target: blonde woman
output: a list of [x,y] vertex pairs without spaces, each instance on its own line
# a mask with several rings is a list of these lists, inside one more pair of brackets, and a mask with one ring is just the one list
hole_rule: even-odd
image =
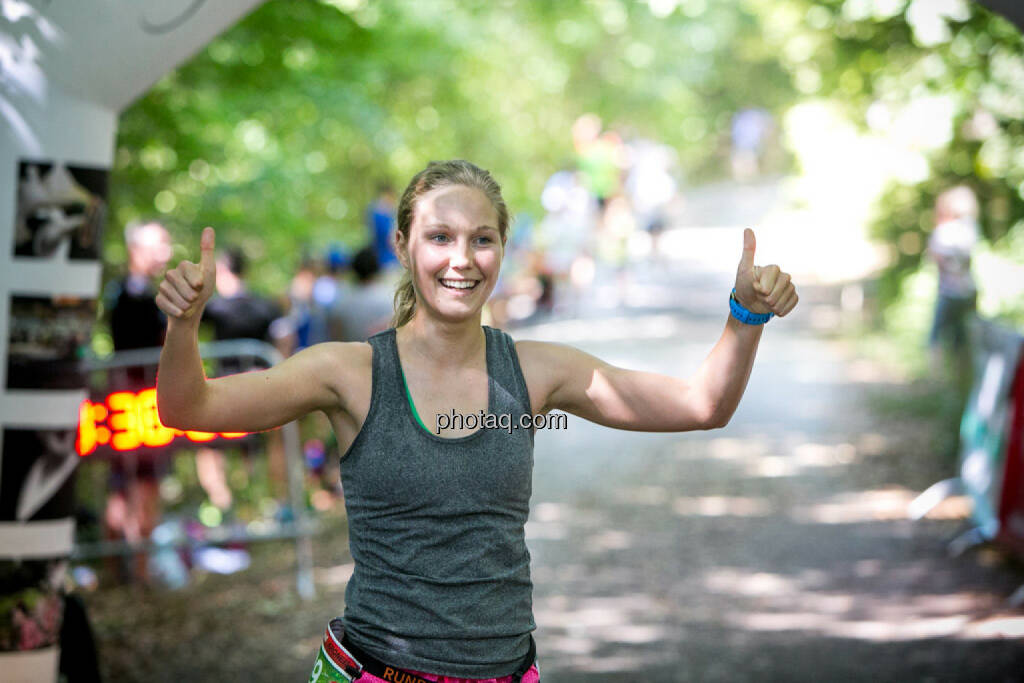
[[[482,310],[497,281],[508,234],[508,212],[498,185],[489,173],[465,161],[434,162],[414,177],[399,200],[395,250],[405,272],[395,297],[394,326],[362,343],[326,343],[310,347],[266,371],[206,380],[198,351],[196,326],[214,285],[213,229],[204,229],[200,263],[182,262],[163,282],[156,300],[170,320],[159,370],[158,395],[161,419],[169,427],[209,431],[256,431],[274,428],[317,409],[327,413],[343,451],[341,466],[355,569],[347,588],[344,617],[331,621],[310,680],[398,681],[538,681],[528,553],[523,535],[530,500],[534,436],[530,417],[558,409],[605,426],[638,431],[684,431],[723,427],[738,405],[750,373],[764,320],[788,314],[798,302],[794,286],[778,266],[755,267],[753,232],[747,231],[724,332],[695,375],[687,379],[617,368],[570,346],[512,339],[504,332],[481,325]],[[449,429],[438,430],[444,415],[465,416],[464,420],[446,420]],[[526,427],[492,428],[499,423]]]

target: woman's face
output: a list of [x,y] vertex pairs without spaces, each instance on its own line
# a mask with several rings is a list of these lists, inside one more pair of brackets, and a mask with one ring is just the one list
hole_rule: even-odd
[[497,212],[485,194],[478,189],[461,185],[453,185],[435,189],[425,194],[417,201],[407,243],[399,236],[399,257],[410,272],[420,302],[436,316],[458,322],[478,315],[497,283],[504,247],[498,225]]

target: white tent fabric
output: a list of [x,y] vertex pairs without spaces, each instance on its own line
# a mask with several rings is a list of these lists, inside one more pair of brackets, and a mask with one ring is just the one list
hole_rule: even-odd
[[[25,233],[26,211],[32,208],[37,225],[43,209],[56,212],[62,204],[88,205],[91,197],[72,177],[77,168],[101,177],[112,166],[118,113],[170,71],[263,1],[259,0],[90,0],[86,2],[55,2],[51,0],[0,0],[0,473],[28,468],[3,468],[3,458],[35,460],[43,454],[2,447],[6,435],[9,446],[34,430],[75,429],[84,389],[11,386],[8,375],[12,330],[25,326],[20,317],[30,301],[94,300],[99,294],[101,264],[97,254],[90,258],[75,254],[62,229],[82,221],[69,212],[26,239],[32,253],[17,248]],[[72,519],[34,519],[27,515],[0,520],[0,563],[44,557],[67,557]],[[56,646],[22,653],[0,653],[0,667],[5,681],[56,681],[58,651]],[[45,477],[25,476],[24,483],[14,481],[19,510],[34,512],[59,484],[50,475],[68,470],[57,466]],[[0,481],[0,492],[12,492],[12,481]]]

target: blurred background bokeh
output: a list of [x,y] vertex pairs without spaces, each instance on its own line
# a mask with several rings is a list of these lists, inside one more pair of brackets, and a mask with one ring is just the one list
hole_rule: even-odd
[[[159,220],[172,235],[172,261],[198,258],[198,232],[209,224],[247,260],[247,286],[276,303],[287,323],[275,338],[285,351],[331,338],[331,308],[351,278],[354,256],[376,236],[374,213],[386,217],[396,192],[429,160],[465,157],[495,174],[515,217],[508,260],[487,320],[531,337],[610,344],[594,350],[635,366],[648,360],[615,344],[623,340],[684,338],[676,318],[638,315],[686,299],[700,319],[704,296],[725,307],[715,283],[739,259],[738,227],[754,227],[759,237],[759,261],[780,263],[806,292],[798,329],[843,346],[849,385],[876,385],[832,443],[779,441],[782,456],[810,457],[766,477],[788,476],[819,457],[832,466],[892,454],[868,476],[875,493],[831,502],[808,519],[884,519],[932,481],[955,474],[960,422],[970,383],[926,349],[940,276],[928,253],[940,192],[965,184],[977,197],[980,239],[973,250],[978,315],[1020,331],[1024,321],[1024,36],[1009,19],[968,0],[577,0],[543,1],[270,0],[165,77],[121,115],[102,254],[105,283],[120,277],[128,259],[122,227],[137,220]],[[282,680],[307,659],[324,619],[295,599],[290,544],[249,546],[252,557],[224,556],[229,577],[194,569],[187,579],[127,580],[97,562],[80,567],[110,680],[157,680],[150,662],[167,644],[142,632],[138,624],[177,623],[190,638],[235,623],[205,615],[198,602],[220,607],[232,620],[257,615],[242,631],[264,653],[278,645],[287,655],[250,680]],[[222,506],[191,458],[174,458],[159,486],[164,513],[187,529],[290,519],[274,460],[229,452],[219,474],[235,496]],[[550,638],[553,680],[595,680],[637,667],[633,659],[601,660],[584,636],[588,616],[629,624],[628,611],[607,600],[562,628],[567,598],[549,587],[567,579],[543,551],[546,530],[566,522],[564,502],[542,496],[537,522],[539,620]],[[343,547],[344,518],[332,437],[323,421],[308,420],[301,426],[308,506],[329,533],[318,536],[317,589],[338,605],[351,565]],[[771,507],[751,491],[667,499],[676,516],[759,518]],[[995,614],[1016,575],[1012,559],[983,555],[980,564],[1004,572],[994,584],[970,573],[972,607],[950,606],[950,613]],[[107,471],[101,461],[80,477],[81,541],[99,540]],[[782,672],[765,663],[719,667],[697,658],[689,670],[650,654],[652,680],[724,679],[743,671]],[[967,517],[963,499],[943,511],[919,570],[945,560],[941,546]],[[897,635],[882,628],[885,598],[855,640],[873,642],[949,635],[926,626]],[[704,586],[743,585],[740,596],[788,589],[769,574],[723,573]],[[830,361],[779,351],[800,382],[832,382]],[[90,350],[101,359],[113,353],[108,303],[102,302]],[[741,448],[728,439],[711,442],[709,458],[732,462]],[[620,641],[655,645],[667,637],[659,624]],[[611,553],[634,542],[600,534],[586,538]],[[137,619],[128,616],[142,589],[154,608]],[[1021,636],[1020,620],[989,630],[999,638]],[[637,486],[645,506],[664,494]],[[1010,678],[1012,653],[995,658]],[[770,455],[775,445],[754,444],[754,455]],[[840,388],[820,399],[840,402]],[[854,658],[878,654],[853,647]],[[808,652],[786,645],[787,657]],[[740,651],[750,643],[724,639]]]

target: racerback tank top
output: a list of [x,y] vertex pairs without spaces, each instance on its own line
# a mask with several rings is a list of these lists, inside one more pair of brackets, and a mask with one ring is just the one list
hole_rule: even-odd
[[[461,438],[443,438],[422,428],[415,420],[407,400],[393,327],[368,339],[373,351],[371,404],[363,425],[342,460],[341,469],[349,527],[349,544],[356,566],[346,589],[345,628],[353,643],[386,663],[402,668],[466,678],[489,678],[511,674],[528,652],[533,623],[532,588],[524,529],[532,490],[533,431],[519,426],[521,416],[530,414],[530,402],[513,340],[502,331],[485,326],[489,415],[509,415],[509,429],[482,428]],[[423,416],[426,425],[433,428],[435,416]]]

